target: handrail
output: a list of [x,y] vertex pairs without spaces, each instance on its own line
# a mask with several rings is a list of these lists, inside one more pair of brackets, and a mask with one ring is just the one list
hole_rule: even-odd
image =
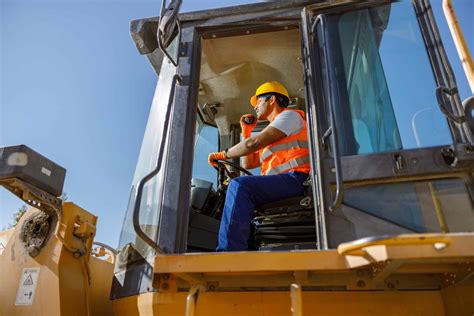
[[93,245],[96,245],[104,248],[108,250],[115,255],[118,254],[118,251],[110,246],[104,243],[98,242],[99,241],[95,241],[94,240]]
[[161,169],[167,132],[168,131],[169,121],[171,110],[171,105],[174,99],[175,89],[177,83],[181,82],[181,75],[175,74],[172,81],[170,94],[162,132],[160,148],[155,169],[142,178],[138,184],[133,213],[133,226],[135,231],[138,236],[156,251],[159,253],[164,253],[164,252],[155,241],[150,238],[142,229],[140,225],[139,219],[141,200],[143,192],[144,185],[158,173]]
[[[314,47],[312,26],[310,29],[310,24],[312,19],[307,7],[303,9],[303,22],[306,26],[303,35],[303,40],[308,48],[304,50],[304,58],[306,62],[307,71],[305,71],[305,79],[309,82],[306,84],[312,88],[305,89],[306,100],[313,103],[307,103],[307,124],[308,130],[315,131],[318,125],[318,114],[316,111],[316,106],[318,98],[315,91],[321,82],[321,76],[314,76],[318,69],[314,63],[319,55]],[[319,205],[325,205],[325,200],[322,193],[319,191],[323,189],[320,185],[316,185],[321,179],[322,174],[317,172],[316,163],[320,160],[322,147],[324,147],[324,139],[317,140],[317,136],[318,132],[313,132],[308,135],[310,141],[309,146],[312,158],[310,178],[316,183],[312,187],[313,196],[318,200],[315,203],[316,229],[316,240],[319,249],[327,249],[327,240],[325,230],[326,227],[324,206],[321,211]],[[320,146],[321,142],[323,146]]]
[[422,234],[400,235],[385,235],[373,237],[368,237],[350,242],[340,244],[337,249],[338,253],[342,255],[364,256],[366,254],[361,251],[363,248],[380,245],[393,245],[397,246],[416,245],[420,245],[433,244],[436,248],[436,244],[440,244],[439,250],[440,249],[444,248],[450,244],[452,240],[449,235],[443,234]]
[[324,14],[320,14],[316,18],[312,28],[312,32],[315,33],[315,29],[318,23],[320,24],[323,29],[322,36],[324,55],[327,64],[326,69],[327,84],[325,88],[330,111],[330,122],[332,149],[333,157],[335,166],[336,184],[336,193],[333,201],[329,207],[331,212],[338,208],[341,204],[343,200],[343,193],[344,195],[342,172],[338,141],[338,133],[337,124],[335,118],[335,93],[333,88],[334,74],[330,67],[333,63],[331,54],[329,51],[329,39],[327,35],[327,19]]
[[456,123],[461,124],[466,121],[465,116],[460,116],[453,114],[451,110],[446,106],[444,95],[447,94],[450,96],[454,96],[457,92],[457,88],[452,88],[452,89],[442,86],[438,86],[436,89],[436,96],[439,107],[441,111],[445,116],[448,119]]
[[118,251],[110,246],[104,243],[98,242],[99,241],[94,241],[93,244],[103,248],[109,251],[109,256],[111,257],[112,261],[112,263],[115,263],[117,254],[118,254]]
[[197,303],[199,292],[204,290],[203,286],[201,285],[193,285],[190,289],[186,298],[186,306],[185,315],[188,316],[193,316],[195,315]]
[[292,283],[290,287],[291,304],[291,308],[292,316],[303,316],[302,305],[302,290],[300,285],[296,283]]
[[[453,138],[455,143],[474,142],[468,125],[465,121],[463,115],[464,111],[456,86],[456,81],[445,50],[443,46],[438,28],[436,24],[429,0],[415,0],[413,2],[416,15],[434,75],[435,81],[437,86],[436,90],[440,111],[447,117]],[[448,93],[452,96],[447,101],[443,94]],[[450,109],[446,111],[448,105]]]
[[467,78],[470,86],[471,91],[474,95],[474,64],[467,44],[460,26],[455,13],[454,9],[452,5],[451,0],[443,0],[443,8],[444,12],[447,22],[449,28],[458,53],[460,58]]

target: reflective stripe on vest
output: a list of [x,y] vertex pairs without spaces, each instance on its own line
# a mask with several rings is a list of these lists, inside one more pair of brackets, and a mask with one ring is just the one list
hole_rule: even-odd
[[299,140],[294,140],[294,141],[269,147],[263,152],[260,158],[260,162],[262,163],[265,159],[269,157],[273,154],[279,151],[286,151],[295,148],[308,148],[308,143],[307,141]]
[[308,173],[310,169],[307,130],[305,115],[303,111],[297,110],[284,110],[297,112],[303,119],[304,125],[298,133],[283,138],[276,142],[269,145],[259,152],[259,156],[261,164],[261,175],[271,175],[294,171],[304,172]]
[[307,157],[296,158],[272,168],[266,171],[265,175],[272,175],[279,174],[297,167],[301,166],[305,164],[309,164],[310,160],[309,161],[309,156],[305,156]]

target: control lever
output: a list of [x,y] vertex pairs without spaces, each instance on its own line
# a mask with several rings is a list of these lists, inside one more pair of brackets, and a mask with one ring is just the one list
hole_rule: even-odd
[[256,118],[255,116],[248,116],[244,118],[244,122],[247,124],[253,124],[255,122]]

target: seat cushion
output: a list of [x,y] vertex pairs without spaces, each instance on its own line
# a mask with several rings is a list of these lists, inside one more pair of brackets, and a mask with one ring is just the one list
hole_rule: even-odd
[[293,212],[312,208],[312,205],[304,206],[299,203],[303,200],[306,196],[300,196],[278,201],[257,206],[255,211],[260,214],[271,214],[282,213]]

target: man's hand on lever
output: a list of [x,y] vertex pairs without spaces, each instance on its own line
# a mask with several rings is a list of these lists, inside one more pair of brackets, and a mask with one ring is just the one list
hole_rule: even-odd
[[[246,114],[241,116],[240,120],[240,124],[242,132],[242,136],[243,140],[248,140],[251,136],[251,134],[258,122],[257,118],[251,114]],[[259,163],[258,158],[258,154],[254,152],[243,156],[242,165],[246,168],[252,168],[256,167]]]
[[228,159],[228,158],[225,151],[220,151],[222,152],[214,152],[209,154],[208,159],[208,163],[213,167],[217,167],[217,160],[224,160]]
[[240,119],[242,130],[243,140],[237,144],[223,151],[209,154],[208,161],[211,166],[216,166],[217,164],[216,159],[221,159],[225,160],[234,158],[243,157],[242,162],[242,166],[247,169],[251,169],[259,166],[260,163],[259,158],[258,151],[268,145],[281,139],[286,136],[283,132],[271,126],[267,126],[262,132],[255,136],[251,137],[251,133],[257,124],[257,120],[256,117],[250,125],[244,121],[246,117],[253,116],[248,114],[243,116]]
[[[257,118],[251,114],[246,114],[241,117],[240,121],[240,125],[242,129],[242,134],[243,138],[248,138],[250,137],[253,130],[256,126],[258,122]],[[229,159],[229,158],[226,151],[220,151],[222,152],[218,152],[210,153],[208,157],[208,162],[211,166],[216,167],[217,165],[217,160],[225,160]],[[239,158],[240,155],[235,156]]]
[[240,121],[240,125],[242,130],[242,135],[245,139],[250,137],[253,130],[256,126],[258,122],[257,118],[251,114],[246,114],[241,117]]

